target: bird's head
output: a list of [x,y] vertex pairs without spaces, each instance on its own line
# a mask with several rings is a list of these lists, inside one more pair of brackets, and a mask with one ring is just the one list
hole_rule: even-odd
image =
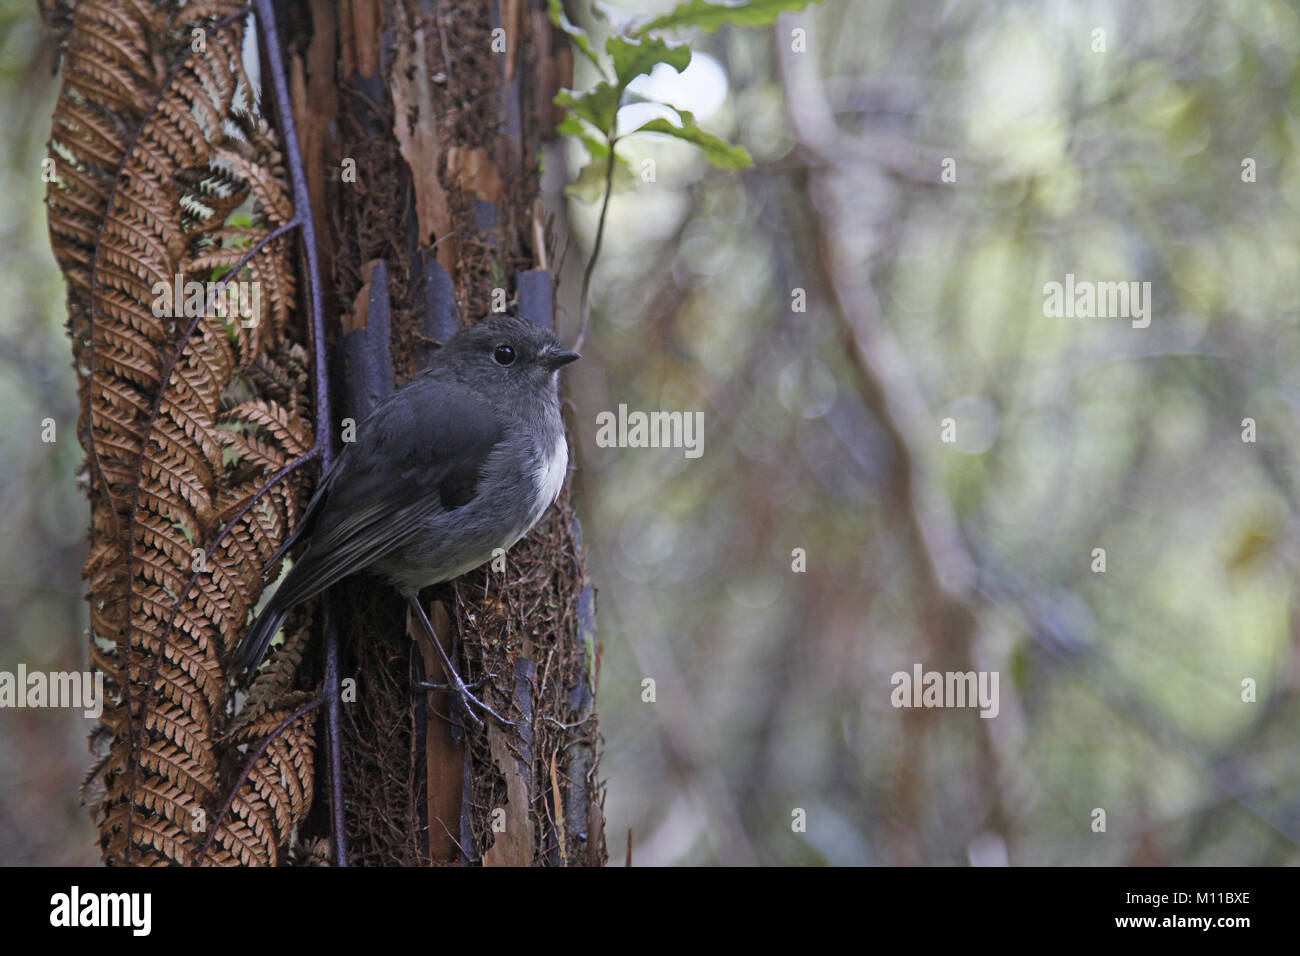
[[536,323],[516,317],[503,315],[493,317],[462,330],[446,342],[440,358],[471,374],[478,382],[497,384],[506,387],[513,382],[522,385],[529,383],[540,384],[552,381],[559,369],[580,357],[578,353],[565,348],[552,332]]

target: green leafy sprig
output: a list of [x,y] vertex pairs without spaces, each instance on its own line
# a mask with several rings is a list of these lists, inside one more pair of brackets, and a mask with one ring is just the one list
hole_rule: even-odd
[[770,25],[781,12],[799,10],[818,0],[756,0],[730,5],[688,0],[671,11],[636,28],[626,35],[610,35],[605,44],[608,66],[595,51],[589,34],[569,19],[560,0],[548,0],[551,22],[570,37],[578,51],[592,63],[601,79],[587,91],[560,90],[554,102],[567,111],[556,132],[580,139],[591,158],[565,192],[587,202],[602,197],[595,241],[584,275],[581,296],[581,322],[574,348],[580,348],[585,336],[590,313],[589,298],[591,278],[600,251],[610,199],[617,182],[632,183],[635,177],[628,163],[616,154],[619,140],[639,132],[669,135],[700,148],[714,166],[735,170],[753,166],[753,158],[744,147],[732,144],[704,130],[689,111],[651,99],[678,119],[655,117],[624,133],[617,132],[617,117],[631,82],[663,63],[680,73],[689,65],[693,52],[688,44],[673,45],[650,33],[654,31],[699,28],[711,33],[726,25],[749,27]]

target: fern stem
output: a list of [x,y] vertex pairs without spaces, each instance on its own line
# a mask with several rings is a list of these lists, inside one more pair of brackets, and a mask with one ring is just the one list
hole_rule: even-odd
[[301,717],[320,706],[326,699],[326,691],[322,690],[318,695],[302,705],[283,720],[263,739],[246,763],[240,776],[230,790],[229,795],[209,828],[208,835],[194,861],[195,866],[201,865],[207,854],[211,845],[230,810],[236,797],[258,762],[272,743]]
[[[270,78],[279,114],[294,202],[294,218],[301,226],[307,267],[315,365],[316,403],[316,443],[322,463],[322,472],[327,471],[332,463],[331,425],[322,287],[317,240],[308,187],[299,144],[272,0],[255,0],[256,17],[262,33]],[[324,693],[327,704],[326,712],[330,770],[331,816],[336,866],[348,866],[344,824],[341,748],[341,705],[338,666],[338,635],[327,613],[325,617],[326,665]]]
[[214,285],[214,289],[219,293],[224,290],[225,286],[236,277],[241,270],[251,261],[253,257],[275,239],[300,225],[295,219],[291,219],[277,227],[256,242]]

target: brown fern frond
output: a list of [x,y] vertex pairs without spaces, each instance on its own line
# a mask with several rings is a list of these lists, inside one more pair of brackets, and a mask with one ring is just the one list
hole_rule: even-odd
[[[262,564],[277,550],[304,507],[308,488],[300,476],[266,490],[266,481],[314,444],[304,350],[287,339],[297,300],[291,240],[272,231],[294,218],[277,137],[260,114],[241,57],[245,27],[238,0],[201,0],[180,5],[160,0],[85,0],[74,7],[54,0],[45,6],[62,43],[64,76],[49,143],[56,174],[47,196],[51,245],[67,281],[68,328],[80,384],[79,436],[86,450],[91,542],[84,569],[91,607],[90,662],[105,675],[107,704],[97,736],[106,740],[102,796],[94,810],[106,862],[135,864],[273,864],[284,858],[292,835],[309,810],[314,781],[315,715],[298,709],[312,694],[298,686],[307,632],[306,618],[295,616],[289,638],[250,693],[251,715],[232,724],[233,701],[223,664],[262,592]],[[217,819],[243,755],[265,744],[258,732],[279,729]]]

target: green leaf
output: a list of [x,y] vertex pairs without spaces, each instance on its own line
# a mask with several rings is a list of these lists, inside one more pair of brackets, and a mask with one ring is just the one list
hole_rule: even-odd
[[563,8],[562,0],[548,0],[548,9],[551,22],[558,28],[570,37],[578,48],[597,68],[604,76],[604,70],[591,45],[588,33],[583,29],[572,23]]
[[606,50],[612,58],[619,87],[625,87],[639,75],[648,74],[658,63],[666,63],[679,73],[689,65],[692,55],[691,47],[683,45],[671,46],[659,38],[650,38],[640,43],[617,36],[611,36],[607,41]]
[[748,168],[753,166],[753,158],[744,147],[733,145],[705,131],[698,125],[689,111],[677,110],[683,122],[680,128],[664,118],[652,119],[631,132],[652,132],[670,135],[700,147],[715,166],[732,169]]
[[[565,194],[581,201],[589,203],[594,202],[602,198],[605,188],[609,157],[593,160],[584,166],[575,180],[564,188]],[[635,185],[636,179],[632,169],[622,157],[614,156],[613,193],[622,192]]]
[[570,109],[579,117],[588,121],[607,137],[612,133],[621,97],[621,89],[613,86],[608,81],[602,81],[590,90],[580,93],[566,89],[560,89],[554,100],[554,104]]
[[583,142],[592,158],[600,158],[609,154],[609,147],[606,141],[598,138],[590,132],[588,125],[571,112],[566,114],[563,120],[558,124],[556,131],[559,135],[577,137]]
[[746,3],[731,6],[706,2],[706,0],[687,0],[669,13],[659,17],[634,31],[633,36],[641,36],[653,30],[697,27],[710,33],[727,24],[743,27],[769,26],[781,12],[803,10],[809,3],[821,0],[750,0]]

